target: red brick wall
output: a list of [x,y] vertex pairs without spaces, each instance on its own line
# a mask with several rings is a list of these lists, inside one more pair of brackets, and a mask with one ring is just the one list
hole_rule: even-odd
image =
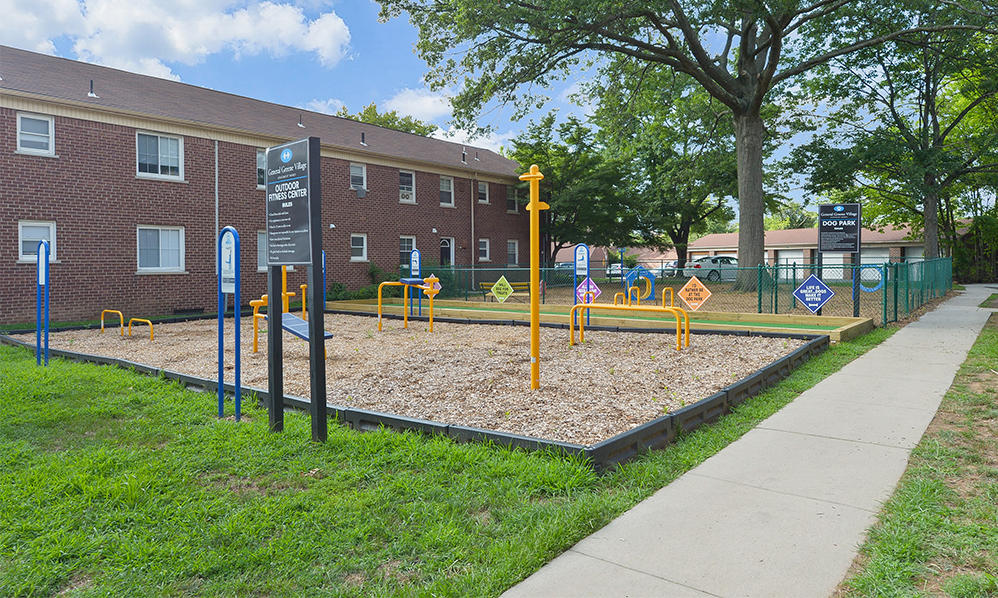
[[[57,262],[51,266],[51,315],[56,320],[95,319],[101,309],[119,309],[128,317],[171,314],[177,310],[202,309],[211,313],[215,308],[215,141],[197,137],[184,137],[184,182],[137,179],[135,173],[136,129],[75,119],[55,117],[56,158],[16,154],[16,111],[0,108],[0,258],[0,323],[29,322],[35,320],[35,263],[17,263],[18,220],[56,221]],[[344,282],[350,289],[369,284],[368,267],[372,263],[392,273],[398,269],[399,235],[415,235],[425,260],[438,260],[440,236],[456,238],[456,264],[467,264],[477,257],[476,240],[471,237],[472,180],[455,177],[455,208],[439,205],[439,175],[416,171],[416,205],[398,203],[398,168],[367,165],[368,194],[362,199],[349,186],[349,162],[325,157],[321,164],[323,196],[322,235],[327,257],[327,280]],[[256,147],[218,142],[220,212],[219,226],[234,225],[241,235],[242,304],[266,292],[266,273],[257,271],[257,231],[264,231],[264,191],[256,186]],[[184,226],[185,274],[137,274],[136,229],[137,224]],[[476,237],[491,237],[493,262],[505,264],[506,238],[520,238],[521,263],[526,260],[527,216],[505,214],[505,185],[491,184],[489,205],[476,204]],[[350,261],[350,233],[367,233],[369,262]],[[306,268],[288,274],[289,289],[298,292],[298,285],[306,281]]]

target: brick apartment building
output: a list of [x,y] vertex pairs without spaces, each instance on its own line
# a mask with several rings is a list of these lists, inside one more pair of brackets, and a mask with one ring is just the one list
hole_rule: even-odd
[[[493,152],[152,77],[0,46],[0,281],[0,323],[31,322],[35,314],[36,245],[43,238],[51,241],[51,311],[54,319],[95,319],[101,309],[121,309],[127,317],[215,310],[215,237],[222,226],[235,225],[241,236],[242,303],[266,292],[263,151],[266,147],[309,136],[321,138],[322,233],[327,259],[327,279],[355,288],[369,283],[370,265],[394,272],[412,247],[420,248],[424,260],[445,264],[514,264],[527,260],[528,220],[515,198],[518,164]],[[292,288],[306,281],[303,267],[288,276]]]

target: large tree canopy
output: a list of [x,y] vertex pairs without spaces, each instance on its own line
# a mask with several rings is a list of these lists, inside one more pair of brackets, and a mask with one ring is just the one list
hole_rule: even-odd
[[[838,103],[839,108],[830,114],[831,132],[796,150],[789,166],[809,174],[809,188],[816,192],[852,191],[864,201],[864,215],[883,223],[909,226],[924,233],[926,258],[938,257],[941,235],[952,245],[955,239],[960,197],[974,190],[979,175],[998,172],[998,67],[994,62],[998,41],[987,36],[945,32],[910,35],[895,46],[864,49],[834,62],[809,85],[819,99]],[[948,21],[955,9],[946,6],[910,17],[919,22]]]
[[646,244],[660,247],[674,246],[681,266],[685,264],[687,248],[691,235],[705,232],[713,221],[728,222],[734,215],[726,200],[736,197],[737,185],[734,134],[726,109],[687,76],[625,58],[616,58],[606,69],[612,76],[602,77],[587,86],[586,93],[599,104],[591,121],[599,127],[599,136],[607,154],[623,160],[627,168],[627,177],[619,183],[631,190],[640,218],[641,233]]
[[[431,87],[442,88],[463,80],[463,86],[452,101],[456,123],[472,127],[481,108],[493,100],[512,104],[521,114],[538,105],[537,91],[577,69],[614,56],[627,56],[688,74],[731,111],[736,135],[740,232],[739,253],[741,263],[752,266],[763,261],[763,147],[765,132],[761,111],[772,89],[838,56],[894,40],[911,32],[980,28],[995,18],[979,0],[966,0],[971,7],[965,21],[929,26],[899,22],[887,33],[870,33],[868,22],[893,22],[893,2],[860,2],[853,0],[783,0],[727,3],[708,0],[562,0],[554,3],[535,0],[381,0],[383,19],[406,13],[419,29],[418,53],[430,65],[427,81]],[[754,286],[754,278],[745,275],[738,283],[744,287]]]
[[554,114],[549,114],[513,140],[513,150],[509,156],[522,164],[544,164],[544,178],[540,183],[540,199],[550,204],[550,210],[541,213],[545,216],[544,231],[551,241],[552,249],[546,261],[550,264],[559,249],[584,241],[594,246],[634,245],[634,234],[638,227],[638,213],[633,198],[621,183],[625,178],[625,166],[620,160],[608,159],[596,145],[593,132],[577,120],[570,117],[565,123],[556,126]]

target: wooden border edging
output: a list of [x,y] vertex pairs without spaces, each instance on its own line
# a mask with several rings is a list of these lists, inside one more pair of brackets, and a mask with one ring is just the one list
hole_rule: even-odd
[[[780,333],[752,333],[745,331],[727,331],[732,335],[808,339],[808,343],[748,376],[699,401],[593,445],[588,446],[471,427],[424,420],[397,415],[327,404],[326,410],[328,415],[356,430],[369,431],[382,428],[446,436],[457,442],[485,442],[500,446],[531,451],[551,451],[558,454],[574,456],[587,460],[597,472],[605,472],[649,450],[662,448],[670,444],[679,436],[716,421],[738,405],[776,383],[810,358],[824,351],[830,344],[828,336]],[[115,358],[74,352],[61,349],[51,349],[52,355],[75,361],[115,366],[153,376],[176,381],[187,387],[211,393],[217,392],[217,381]],[[284,397],[286,407],[307,412],[311,403],[303,398],[289,395]],[[243,386],[244,393],[255,395],[262,406],[269,397],[267,390]],[[34,345],[0,334],[0,342],[34,351]],[[604,330],[650,333],[667,333],[658,329],[622,329],[604,326]],[[504,320],[490,324],[525,325],[517,321]],[[228,394],[234,392],[234,385],[224,382],[223,387]],[[468,323],[485,324],[480,319]],[[552,327],[565,327],[561,324],[548,324]]]

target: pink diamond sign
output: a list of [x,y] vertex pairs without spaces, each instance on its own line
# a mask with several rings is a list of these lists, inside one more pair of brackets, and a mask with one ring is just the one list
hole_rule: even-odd
[[[579,303],[595,302],[595,299],[599,297],[601,293],[600,288],[588,277],[580,283],[576,289],[576,297]],[[592,301],[586,301],[586,293],[591,293]]]

